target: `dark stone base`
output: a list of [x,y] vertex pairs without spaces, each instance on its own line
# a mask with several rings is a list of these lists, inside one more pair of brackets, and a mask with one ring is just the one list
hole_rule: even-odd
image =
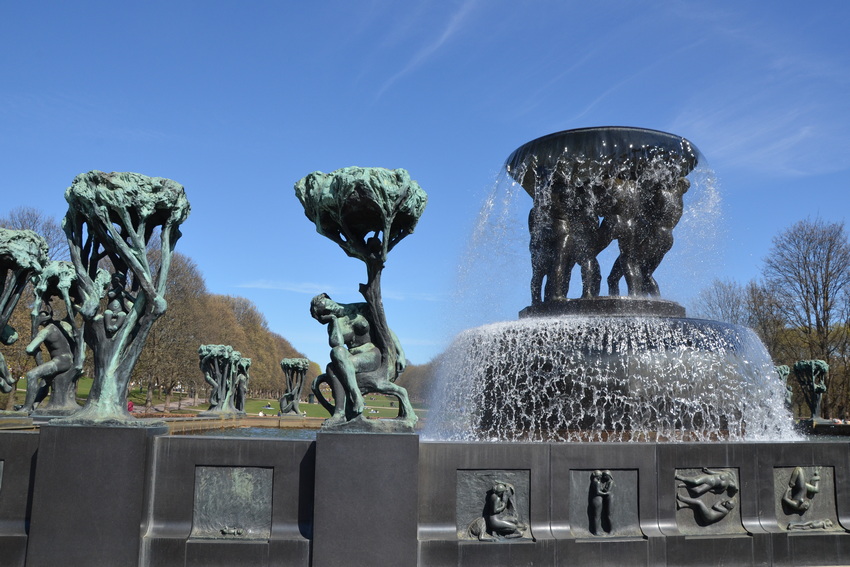
[[137,565],[146,480],[147,458],[150,437],[168,432],[167,427],[112,427],[60,426],[48,424],[41,427],[38,454],[38,462],[32,499],[32,515],[27,552],[27,567],[52,567],[57,565],[87,567]]
[[[278,567],[310,565],[310,541],[312,537],[315,464],[315,443],[308,441],[287,441],[271,439],[218,438],[185,435],[157,437],[153,443],[152,485],[143,533],[140,566],[177,567],[193,566],[224,567],[243,565]],[[199,485],[199,468],[235,469],[244,468],[271,469],[271,499],[257,499],[257,505],[268,506],[268,536],[264,539],[230,539],[226,536],[201,538],[193,536],[201,522],[208,519]],[[229,511],[225,501],[216,501],[217,509],[236,518],[242,517],[242,505],[234,502]],[[221,518],[222,522],[229,524],[231,519]]]
[[316,494],[314,514],[313,567],[335,567],[343,565],[392,565],[396,567],[413,567],[417,565],[417,496],[419,485],[419,439],[417,435],[347,434],[319,432],[316,442]]
[[850,554],[850,536],[845,532],[839,533],[799,534],[790,534],[786,536],[782,534],[771,534],[771,542],[773,554],[772,565],[790,566],[800,566],[847,565]]
[[31,489],[33,485],[36,467],[36,456],[39,445],[39,434],[35,432],[1,432],[0,437],[0,564],[11,566],[23,566],[26,559],[28,532],[30,528],[32,497]]
[[414,427],[407,422],[399,419],[369,419],[360,415],[349,421],[334,422],[330,419],[326,420],[322,427],[323,431],[347,433],[414,433]]
[[191,540],[186,543],[186,550],[185,567],[194,567],[229,566],[246,565],[264,567],[269,566],[269,553],[268,542],[264,541],[259,542],[245,541],[221,541]]
[[685,317],[687,312],[684,307],[672,301],[640,297],[616,297],[603,296],[595,298],[555,300],[527,307],[519,312],[519,318],[562,316],[560,315],[584,315]]
[[48,407],[42,408],[37,408],[32,412],[31,416],[48,417],[64,417],[72,415],[81,409],[80,405],[75,407],[61,408],[52,408]]
[[850,436],[850,423],[844,423],[838,424],[826,419],[806,420],[800,420],[799,425],[800,430],[805,433],[811,435],[822,435],[845,436]]
[[[18,567],[43,565],[165,567],[254,565],[271,567],[348,565],[439,566],[545,565],[568,566],[839,565],[850,555],[850,450],[845,442],[701,443],[504,443],[420,442],[418,436],[320,432],[314,441],[164,435],[156,428],[64,427],[50,424],[39,432],[0,432],[0,564]],[[481,541],[469,532],[470,518],[481,517],[490,485],[506,482],[513,485],[515,513],[529,530],[522,538]],[[709,474],[706,469],[733,474],[736,490],[698,496],[707,507],[729,497],[736,505],[727,516],[708,524],[700,522],[694,508],[676,506],[694,475]],[[782,502],[793,467],[820,471],[820,488],[803,514],[785,512]],[[589,493],[596,470],[614,475],[613,520],[602,531],[592,528]],[[789,531],[789,521],[823,522],[832,524],[807,531]]]

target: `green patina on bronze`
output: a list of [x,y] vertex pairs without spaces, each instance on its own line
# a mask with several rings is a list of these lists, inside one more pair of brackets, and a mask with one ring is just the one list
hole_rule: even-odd
[[[137,423],[127,410],[127,389],[131,374],[153,324],[166,310],[165,290],[175,244],[181,235],[179,227],[189,214],[190,206],[182,186],[172,180],[129,173],[91,171],[77,176],[65,193],[69,208],[63,222],[77,279],[76,309],[84,319],[84,337],[94,356],[94,382],[85,408],[63,420],[67,423],[124,425]],[[153,243],[154,233],[158,233],[159,254],[155,265],[149,260],[148,246]],[[99,268],[106,260],[115,269],[111,276]]]
[[48,247],[43,237],[30,230],[16,230],[0,228],[0,257],[3,266],[8,266],[15,270],[26,271],[32,274],[40,273],[43,268],[48,262]]
[[794,364],[793,369],[794,375],[801,387],[801,390],[805,401],[809,407],[811,414],[813,420],[821,419],[821,408],[823,395],[827,390],[829,367],[826,361],[820,360],[800,360]]
[[[405,169],[391,170],[380,168],[347,167],[330,173],[314,172],[300,180],[295,186],[296,195],[303,206],[307,217],[316,225],[317,232],[333,240],[349,255],[361,259],[368,264],[379,258],[384,262],[389,251],[402,239],[413,231],[427,204],[427,195]],[[369,237],[377,232],[377,241]]]
[[[7,324],[28,281],[39,274],[48,262],[48,246],[41,236],[30,230],[16,230],[0,228],[0,342],[6,345],[14,344],[18,338],[16,330]],[[9,393],[17,382],[12,379],[2,354],[0,354],[0,392]]]
[[791,370],[789,366],[785,365],[781,365],[774,367],[777,374],[785,389],[785,397],[784,402],[787,409],[792,409],[793,403],[793,389],[788,382],[788,380]]
[[[318,385],[324,381],[334,388],[335,405],[326,426],[370,430],[411,430],[417,419],[408,400],[406,391],[393,383],[406,364],[401,346],[387,323],[381,296],[380,279],[388,254],[403,238],[412,233],[427,204],[427,195],[404,169],[348,167],[329,173],[315,172],[301,179],[295,186],[296,195],[303,206],[307,217],[314,223],[318,232],[335,242],[350,256],[362,260],[367,266],[367,283],[360,286],[360,291],[366,301],[364,306],[336,304],[326,296],[315,297],[311,310],[315,318],[328,326],[332,362],[314,384],[314,390],[323,401]],[[399,416],[393,425],[364,419],[362,394],[372,392],[390,394],[399,398]],[[367,360],[371,347],[380,352],[380,361]]]

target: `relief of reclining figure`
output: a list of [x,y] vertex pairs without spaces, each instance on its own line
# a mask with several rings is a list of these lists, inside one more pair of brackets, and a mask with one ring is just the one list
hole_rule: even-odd
[[[728,469],[720,469],[716,470],[704,467],[701,474],[686,476],[677,472],[674,476],[675,480],[679,482],[677,489],[685,488],[687,495],[676,493],[676,509],[689,508],[693,510],[698,524],[704,526],[718,522],[727,516],[737,506],[734,497],[739,489],[735,473]],[[708,494],[721,495],[720,499],[709,497]]]
[[683,483],[678,487],[685,487],[692,496],[700,496],[708,492],[712,492],[716,494],[721,494],[725,492],[731,496],[738,492],[738,488],[734,473],[727,470],[713,470],[709,468],[703,468],[702,471],[706,474],[693,477],[685,477],[679,474],[675,474],[675,479]]
[[735,507],[735,502],[731,499],[723,499],[714,503],[711,507],[697,498],[691,498],[677,494],[677,510],[686,507],[693,509],[704,525],[717,522],[726,517]]

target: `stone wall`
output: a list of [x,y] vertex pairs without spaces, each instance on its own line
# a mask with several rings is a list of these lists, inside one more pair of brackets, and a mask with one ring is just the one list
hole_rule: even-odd
[[562,443],[422,443],[417,436],[319,433],[315,442],[224,437],[170,436],[157,429],[47,426],[38,433],[0,432],[0,555],[3,565],[16,566],[281,566],[381,565],[403,566],[560,565],[816,565],[845,563],[850,555],[850,452],[845,442],[749,443]]

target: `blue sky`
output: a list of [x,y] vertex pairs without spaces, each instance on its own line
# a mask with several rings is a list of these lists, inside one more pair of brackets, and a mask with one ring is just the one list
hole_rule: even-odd
[[[353,165],[407,168],[429,195],[429,204],[415,233],[393,250],[382,280],[388,317],[414,363],[425,362],[440,351],[458,328],[511,316],[528,304],[526,242],[513,226],[515,249],[504,255],[498,241],[479,243],[478,256],[465,251],[488,194],[501,201],[512,191],[504,182],[493,188],[503,161],[519,145],[550,132],[586,126],[619,125],[653,128],[685,136],[703,151],[716,175],[722,214],[714,221],[679,242],[693,259],[658,276],[664,294],[686,304],[714,275],[746,281],[755,277],[776,233],[808,215],[839,222],[847,216],[850,131],[850,41],[846,32],[850,4],[842,1],[796,2],[664,2],[476,1],[170,2],[5,2],[0,9],[0,157],[3,210],[31,205],[60,218],[67,208],[62,193],[76,175],[87,170],[131,171],[174,179],[185,186],[193,209],[177,249],[196,260],[212,292],[249,297],[267,317],[272,328],[321,365],[327,363],[327,334],[309,315],[310,297],[324,290],[340,301],[357,301],[366,268],[316,232],[294,196],[293,183],[308,173]],[[497,269],[456,292],[459,262],[469,271]],[[531,199],[521,194],[511,197],[512,222],[525,216]]]

